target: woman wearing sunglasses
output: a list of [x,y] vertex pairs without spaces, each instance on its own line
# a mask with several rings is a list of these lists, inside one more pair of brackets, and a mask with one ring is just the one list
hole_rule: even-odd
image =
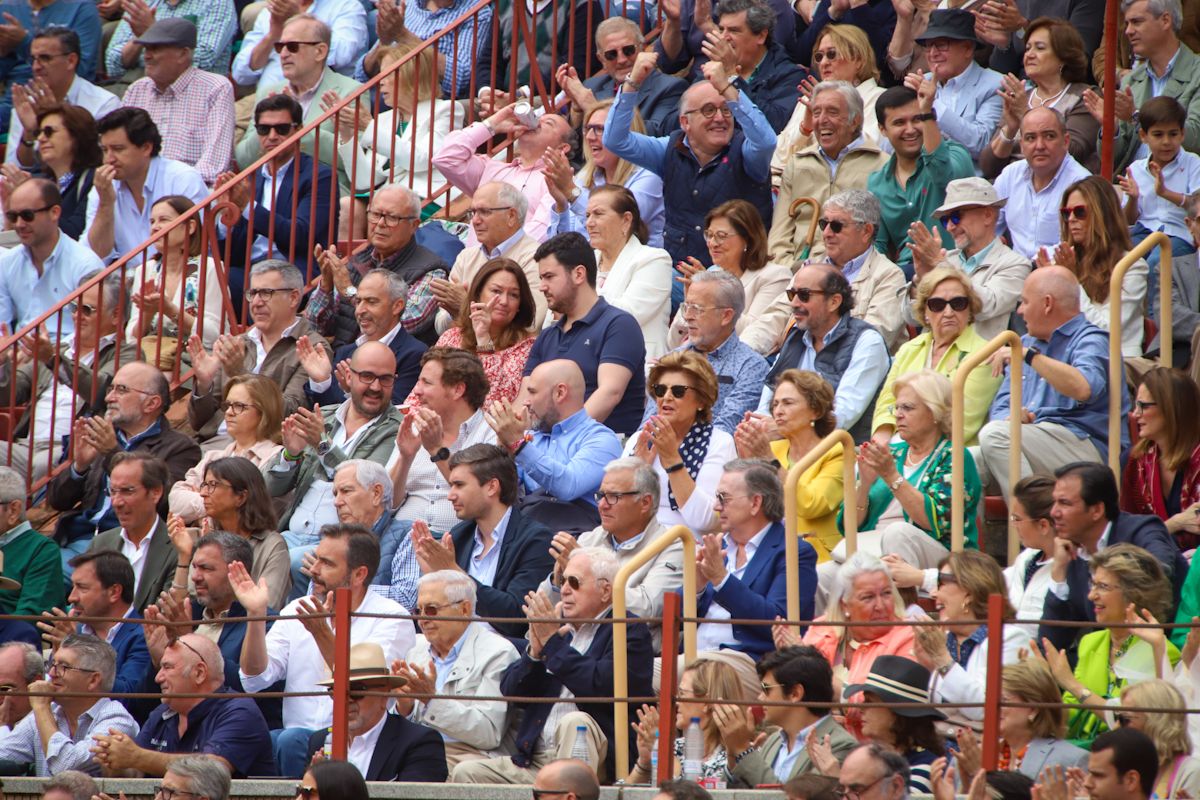
[[[1073,671],[1065,651],[1060,651],[1044,638],[1045,660],[1063,693],[1063,702],[1081,706],[1069,712],[1066,738],[1086,749],[1096,737],[1107,729],[1106,719],[1111,700],[1115,700],[1128,685],[1169,675],[1180,658],[1180,652],[1160,628],[1142,627],[1163,620],[1171,605],[1171,585],[1156,558],[1139,546],[1123,543],[1110,546],[1093,555],[1090,563],[1091,585],[1088,597],[1094,608],[1097,630],[1082,637],[1078,645],[1078,660]],[[1031,658],[1042,659],[1036,648],[1029,652]]]
[[[1136,394],[1133,416],[1139,438],[1122,473],[1121,509],[1130,513],[1155,515],[1163,519],[1180,549],[1186,553],[1200,545],[1200,414],[1200,388],[1188,374],[1178,370],[1158,366],[1146,373]],[[1186,619],[1200,612],[1200,606],[1193,606]],[[1186,631],[1180,630],[1176,642],[1181,644]]]
[[352,764],[346,761],[322,759],[315,762],[307,771],[295,790],[295,800],[371,800],[368,788],[361,772]]
[[[982,302],[969,277],[960,271],[947,266],[934,268],[920,280],[913,303],[914,316],[922,322],[923,332],[899,348],[876,403],[872,423],[873,441],[885,447],[896,433],[896,421],[892,408],[896,401],[891,387],[900,376],[929,368],[952,379],[962,361],[986,345],[986,341],[975,331],[974,318],[982,308]],[[978,444],[978,431],[987,420],[989,409],[1003,376],[993,374],[990,366],[985,363],[975,368],[967,379],[964,400],[964,424],[965,442],[968,446]]]
[[[1060,210],[1062,242],[1051,253],[1044,247],[1037,255],[1038,266],[1055,264],[1071,269],[1079,280],[1081,310],[1089,322],[1104,330],[1108,331],[1111,274],[1116,265],[1132,248],[1128,225],[1121,211],[1115,187],[1097,175],[1075,182],[1065,190]],[[1149,269],[1145,259],[1138,259],[1125,273],[1121,296],[1121,351],[1124,358],[1141,356],[1144,333],[1144,310],[1148,291]]]
[[1159,800],[1200,797],[1200,759],[1192,756],[1193,744],[1189,731],[1187,706],[1179,690],[1168,681],[1155,679],[1128,686],[1121,695],[1121,706],[1132,708],[1153,708],[1162,710],[1155,712],[1118,710],[1115,714],[1115,721],[1122,727],[1129,727],[1145,733],[1153,741],[1159,760],[1154,796]]
[[666,528],[678,524],[686,525],[697,538],[716,529],[715,496],[717,484],[727,462],[737,457],[733,436],[713,426],[712,411],[718,392],[717,376],[705,357],[693,351],[680,351],[666,354],[651,368],[647,382],[648,390],[657,407],[657,412],[646,421],[641,430],[629,438],[623,455],[639,457],[652,467],[659,477],[662,488],[657,521]]
[[56,181],[62,196],[61,215],[59,219],[59,229],[71,238],[79,239],[86,226],[87,199],[93,185],[94,171],[102,162],[99,140],[92,114],[82,107],[64,104],[42,110],[37,115],[36,126],[25,128],[32,135],[36,134],[38,162],[34,175]]

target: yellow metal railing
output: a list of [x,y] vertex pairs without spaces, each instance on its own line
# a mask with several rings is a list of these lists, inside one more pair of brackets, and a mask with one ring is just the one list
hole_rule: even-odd
[[[621,619],[627,617],[626,594],[627,583],[634,572],[679,539],[684,548],[682,601],[685,619],[692,620],[684,622],[684,665],[695,660],[697,645],[697,593],[695,567],[695,535],[685,525],[675,525],[620,568],[614,580],[612,605],[614,618]],[[630,729],[628,703],[616,701],[614,709],[615,757],[615,780],[623,780],[629,773],[628,752],[628,740]],[[627,630],[625,622],[615,622],[613,631],[614,659],[614,697],[628,697],[627,647]]]
[[[1020,479],[1023,360],[1023,349],[1020,337],[1013,331],[1005,330],[959,364],[953,376],[952,389],[952,552],[962,552],[965,536],[965,508],[964,485],[965,461],[965,384],[971,372],[1002,347],[1011,347],[1010,372],[1010,407],[1009,484],[1010,490]],[[1008,548],[1009,564],[1013,561],[1020,549],[1020,543],[1010,518],[1008,525]]]
[[1122,285],[1125,274],[1132,265],[1156,247],[1160,248],[1159,281],[1159,321],[1160,364],[1168,367],[1172,366],[1173,338],[1171,332],[1172,310],[1172,272],[1170,239],[1164,232],[1154,232],[1130,251],[1118,263],[1111,274],[1109,300],[1109,391],[1108,462],[1119,487],[1120,483],[1121,426],[1127,424],[1121,411],[1122,394],[1125,390],[1123,375],[1121,304]]
[[[802,474],[810,468],[833,447],[841,445],[843,449],[843,490],[845,496],[852,497],[856,482],[855,467],[856,446],[852,436],[845,430],[838,429],[826,436],[808,453],[789,469],[784,483],[785,525],[787,534],[785,540],[785,552],[787,576],[787,609],[789,621],[796,622],[800,621],[798,546],[799,535],[796,490]],[[856,552],[858,519],[855,513],[844,513],[843,518],[847,557]]]

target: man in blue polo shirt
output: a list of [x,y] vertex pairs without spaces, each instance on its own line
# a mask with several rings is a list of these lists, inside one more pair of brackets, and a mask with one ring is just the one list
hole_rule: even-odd
[[541,290],[546,297],[549,310],[561,315],[557,323],[541,332],[533,346],[525,366],[524,375],[528,377],[539,364],[553,359],[565,359],[575,362],[583,373],[585,385],[585,408],[589,416],[621,434],[631,434],[640,424],[645,395],[645,345],[641,328],[632,315],[610,305],[596,293],[597,265],[593,248],[580,233],[571,232],[557,235],[540,245],[534,256],[538,264]]
[[[162,688],[164,701],[151,714],[136,739],[124,734],[96,735],[95,758],[108,770],[136,770],[147,776],[164,776],[175,760],[195,754],[204,754],[224,763],[235,778],[277,775],[267,723],[252,698],[186,697],[180,695],[206,693],[222,694],[232,690],[224,687],[224,664],[220,649],[210,638],[194,633],[181,636],[165,648],[156,680]],[[180,716],[186,719],[186,729],[180,734]]]

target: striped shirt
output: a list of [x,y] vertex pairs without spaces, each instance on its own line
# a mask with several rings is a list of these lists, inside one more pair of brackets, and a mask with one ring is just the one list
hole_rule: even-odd
[[[229,0],[148,0],[148,4],[154,12],[156,21],[171,18],[185,18],[197,25],[197,40],[193,55],[193,65],[199,69],[224,76],[229,74],[231,63],[231,45],[238,27],[234,2]],[[105,68],[109,77],[114,79],[123,75],[126,69],[121,58],[124,46],[135,38],[127,21],[121,20],[116,27],[104,56]],[[143,58],[139,55],[136,66],[143,66]]]
[[48,749],[44,752],[34,713],[30,712],[5,735],[0,736],[0,761],[34,764],[36,776],[45,777],[67,770],[78,770],[95,774],[99,774],[99,765],[94,762],[90,748],[94,745],[92,733],[107,735],[111,728],[136,738],[140,728],[122,704],[110,698],[102,698],[79,716],[75,733],[72,738],[66,717],[60,705],[52,702],[51,707],[58,729],[50,738]]
[[[462,96],[467,90],[479,56],[491,34],[493,12],[491,6],[482,8],[474,21],[464,23],[455,30],[454,35],[441,38],[438,42],[438,50],[444,55],[446,67],[442,80],[442,91],[449,97]],[[431,1],[432,11],[421,2],[409,2],[405,15],[405,28],[423,40],[428,40],[466,14],[474,4],[473,0],[455,0],[449,7],[441,8]]]

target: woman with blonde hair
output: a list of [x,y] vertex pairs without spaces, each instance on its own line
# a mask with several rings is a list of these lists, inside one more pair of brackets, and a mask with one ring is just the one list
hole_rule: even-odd
[[[1109,330],[1110,318],[1109,306],[1111,276],[1116,265],[1132,248],[1128,226],[1119,206],[1116,188],[1101,177],[1091,176],[1074,183],[1065,189],[1060,211],[1062,241],[1051,254],[1045,247],[1037,255],[1038,266],[1057,264],[1073,271],[1080,284],[1080,308],[1089,322],[1104,330]],[[1121,323],[1121,351],[1124,358],[1142,356],[1144,314],[1148,291],[1149,268],[1145,259],[1139,259],[1126,271],[1122,286],[1120,315]]]
[[647,382],[648,392],[658,411],[648,419],[640,431],[629,437],[623,455],[639,457],[654,469],[662,485],[657,523],[668,528],[677,524],[686,525],[697,537],[715,530],[717,519],[715,508],[716,487],[726,463],[737,457],[733,437],[712,424],[712,411],[718,395],[718,378],[706,358],[695,351],[676,351],[664,355],[650,370]]
[[770,166],[773,182],[777,184],[787,158],[793,153],[810,145],[813,140],[813,123],[809,109],[810,91],[817,81],[842,80],[853,85],[863,100],[863,116],[862,135],[877,143],[883,139],[875,113],[875,102],[885,89],[879,84],[880,76],[874,51],[865,32],[855,25],[841,24],[829,24],[819,34],[816,47],[812,50],[812,64],[817,75],[807,80],[803,91],[804,97],[797,105],[792,117],[777,138],[777,144]]
[[[449,202],[451,196],[442,193],[448,185],[442,175],[432,165],[432,156],[440,149],[442,139],[452,130],[463,126],[464,108],[460,101],[441,100],[436,47],[424,47],[421,39],[406,31],[395,45],[378,49],[380,72],[386,72],[398,62],[405,61],[394,73],[382,79],[378,85],[379,94],[388,107],[373,120],[369,108],[350,104],[338,114],[338,157],[347,176],[352,176],[354,194],[341,197],[339,239],[363,239],[366,234],[366,207],[372,192],[387,183],[408,184],[420,197],[432,199],[421,211],[422,219],[427,218]],[[339,101],[338,93],[329,91],[321,99],[322,107],[328,110]]]
[[[1066,710],[1061,707],[1019,707],[1019,703],[1044,704],[1060,703],[1061,695],[1057,683],[1045,663],[1030,658],[1003,666],[1001,696],[1002,704],[999,718],[1000,748],[998,769],[1019,772],[1037,781],[1044,768],[1058,766],[1064,768],[1085,767],[1088,756],[1088,752],[1062,739],[1066,728]],[[973,774],[973,770],[964,763],[964,774]]]
[[1168,681],[1155,679],[1141,682],[1129,686],[1121,693],[1121,705],[1132,709],[1143,708],[1157,709],[1152,712],[1133,710],[1116,712],[1114,716],[1118,725],[1141,731],[1152,739],[1160,760],[1154,795],[1159,800],[1200,797],[1200,760],[1192,756],[1193,746],[1189,733],[1185,700],[1179,690]]
[[[968,276],[960,270],[947,266],[939,266],[926,273],[919,281],[913,303],[914,315],[924,326],[923,332],[900,347],[896,354],[875,405],[875,413],[872,421],[873,439],[877,444],[887,445],[895,432],[895,417],[891,410],[895,400],[892,387],[900,376],[924,369],[932,369],[952,379],[962,361],[988,344],[976,331],[974,322],[982,307],[982,301]],[[990,365],[985,362],[977,366],[967,378],[964,396],[964,425],[965,445],[978,444],[978,432],[987,420],[990,406],[1002,379],[1002,375],[993,375]]]
[[[661,177],[646,169],[620,158],[604,147],[602,140],[605,126],[614,101],[610,99],[596,103],[585,111],[582,125],[584,166],[573,177],[567,164],[550,165],[546,171],[547,188],[556,202],[556,216],[551,229],[552,234],[573,231],[586,234],[586,222],[591,190],[607,185],[623,186],[633,194],[648,231],[643,244],[656,248],[662,248],[665,210]],[[640,115],[635,108],[630,129],[636,133],[644,133],[645,129]]]
[[[781,438],[770,442],[764,426],[754,419],[744,420],[735,431],[735,444],[740,458],[757,458],[778,463],[782,477],[836,427],[833,388],[820,374],[791,368],[779,376],[771,403],[772,420]],[[801,477],[796,486],[797,530],[816,550],[820,563],[829,560],[831,551],[843,539],[837,527],[837,515],[843,499],[843,448],[839,445],[826,452]]]

